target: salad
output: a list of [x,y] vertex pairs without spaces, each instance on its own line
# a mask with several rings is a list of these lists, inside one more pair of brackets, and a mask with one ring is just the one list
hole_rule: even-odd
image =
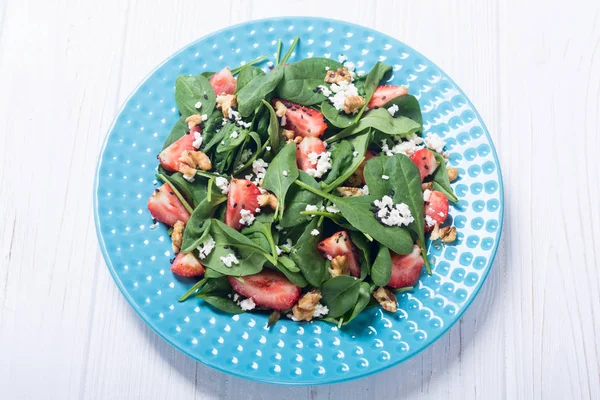
[[392,76],[392,67],[378,61],[367,73],[342,55],[337,58],[310,58],[287,64],[298,41],[297,37],[283,56],[280,40],[274,62],[266,62],[266,55],[237,68],[191,76],[181,75],[176,79],[175,98],[181,116],[169,134],[158,157],[157,182],[147,205],[157,227],[158,222],[168,225],[175,255],[170,269],[175,275],[198,280],[179,300],[198,299],[227,313],[268,312],[270,326],[283,316],[296,321],[326,320],[342,327],[367,308],[380,305],[388,312],[397,312],[396,292],[411,290],[424,269],[431,274],[425,243],[428,238],[438,246],[456,240],[456,229],[447,223],[450,202],[457,201],[450,184],[457,178],[458,170],[446,167],[443,138],[424,133],[419,102],[405,87],[384,84]]

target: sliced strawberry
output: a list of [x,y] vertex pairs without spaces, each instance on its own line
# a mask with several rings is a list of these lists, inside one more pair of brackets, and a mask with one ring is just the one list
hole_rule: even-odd
[[426,149],[420,149],[411,156],[411,160],[415,163],[418,168],[420,173],[421,181],[423,181],[425,177],[433,173],[437,167],[437,162],[434,155],[430,150]]
[[200,125],[196,125],[188,132],[176,141],[160,152],[158,158],[161,166],[168,171],[175,172],[179,170],[181,154],[186,150],[193,151],[197,149],[193,147],[194,137],[194,133],[202,131]]
[[391,278],[387,285],[388,286],[394,288],[399,288],[413,285],[419,278],[424,262],[424,261],[421,255],[421,250],[419,246],[415,245],[411,254],[401,255],[391,252],[392,268]]
[[315,169],[316,165],[311,162],[308,155],[312,153],[320,154],[327,151],[324,142],[318,138],[314,137],[305,138],[297,145],[296,156],[297,165],[301,170],[306,171],[309,169]]
[[293,284],[280,272],[266,269],[256,274],[242,277],[244,283],[232,276],[228,276],[229,283],[236,292],[248,298],[252,298],[255,304],[260,307],[277,310],[284,310],[289,309],[296,303],[300,296],[301,292],[301,288]]
[[242,217],[242,210],[248,210],[254,215],[255,211],[259,206],[258,197],[261,193],[259,189],[255,184],[248,180],[240,179],[232,179],[230,182],[230,187],[228,195],[228,199],[225,217],[225,223],[229,226],[239,231],[243,226],[240,221]]
[[408,94],[408,89],[403,86],[384,85],[382,86],[378,86],[369,102],[367,107],[370,109],[378,108],[386,104],[390,100],[396,97]]
[[171,267],[171,271],[175,274],[182,277],[199,277],[204,275],[205,271],[204,267],[192,253],[179,253],[172,263]]
[[216,95],[227,94],[234,94],[236,87],[236,80],[228,67],[226,67],[219,72],[215,73],[209,80],[210,83]]
[[187,223],[190,216],[190,214],[172,190],[171,186],[169,184],[165,183],[153,193],[148,202],[148,208],[153,218],[170,226],[173,226],[178,220]]
[[352,176],[349,179],[350,183],[355,186],[361,186],[365,184],[364,173],[364,169],[367,161],[372,158],[378,155],[378,154],[370,150],[366,150],[364,157],[364,159]]
[[[448,217],[449,203],[447,197],[442,192],[436,191],[430,191],[428,199],[425,203],[425,211],[426,219],[429,220],[429,219],[433,220],[434,224],[442,225]],[[427,231],[433,230],[433,225],[428,224],[426,220],[425,226]]]
[[358,253],[356,248],[351,241],[350,237],[346,231],[340,231],[320,242],[318,246],[319,250],[322,251],[327,258],[332,259],[338,256],[344,255],[350,267],[350,274],[355,277],[360,277],[360,265]]
[[311,108],[290,102],[286,100],[274,99],[273,104],[280,100],[288,109],[285,115],[286,123],[285,128],[294,131],[296,135],[304,137],[318,137],[322,135],[327,128],[323,114],[316,110]]

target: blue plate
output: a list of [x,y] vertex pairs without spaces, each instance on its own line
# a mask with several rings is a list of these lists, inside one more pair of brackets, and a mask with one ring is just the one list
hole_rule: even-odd
[[[484,123],[464,93],[442,70],[415,50],[393,38],[367,28],[340,21],[307,17],[294,17],[253,21],[222,30],[194,42],[165,61],[147,77],[126,102],[110,129],[99,159],[95,184],[95,219],[100,246],[109,269],[122,293],[142,319],[158,334],[175,347],[196,360],[224,372],[255,381],[294,385],[330,384],[366,376],[398,364],[429,346],[456,322],[477,294],[490,270],[500,237],[503,217],[503,189],[498,159]],[[396,314],[384,313],[378,307],[368,310],[342,330],[323,322],[297,324],[285,318],[267,330],[267,316],[248,314],[231,316],[216,311],[195,298],[180,304],[177,300],[194,282],[173,277],[169,268],[172,255],[170,240],[164,225],[151,230],[152,219],[145,205],[152,192],[158,153],[178,115],[174,98],[174,83],[177,75],[219,70],[226,66],[234,68],[265,53],[274,54],[279,37],[287,44],[297,35],[301,38],[291,61],[312,57],[334,57],[344,53],[361,70],[368,71],[377,60],[393,65],[394,74],[389,83],[408,86],[410,92],[419,98],[423,111],[425,132],[440,135],[445,139],[451,165],[459,169],[460,177],[453,187],[460,201],[449,212],[458,231],[458,240],[453,245],[430,245],[433,273],[430,277],[424,273],[413,291],[399,295],[399,310]]]

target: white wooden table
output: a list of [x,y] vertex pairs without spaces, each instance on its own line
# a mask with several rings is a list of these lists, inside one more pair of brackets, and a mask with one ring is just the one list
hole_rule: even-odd
[[[426,1],[264,1],[56,0],[0,0],[0,399],[36,398],[245,399],[312,398],[376,399],[399,398],[565,399],[600,398],[600,78],[600,3],[596,1],[523,0],[430,2]],[[411,45],[437,63],[466,91],[486,122],[498,150],[504,176],[506,216],[502,242],[494,267],[482,291],[460,322],[430,348],[401,366],[362,380],[332,386],[289,388],[252,383],[217,372],[197,363],[170,347],[138,318],[114,285],[97,246],[92,207],[92,186],[97,154],[111,121],[131,90],[155,65],[186,44],[210,32],[242,21],[278,15],[317,15],[347,20],[383,31]]]

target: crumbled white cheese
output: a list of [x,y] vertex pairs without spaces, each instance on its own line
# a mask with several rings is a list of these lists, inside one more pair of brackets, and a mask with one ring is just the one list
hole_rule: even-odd
[[272,147],[271,149],[271,146],[266,146],[266,151],[271,151]]
[[326,66],[325,69],[327,71],[331,68],[328,66]]
[[367,73],[363,70],[359,70],[358,72],[357,70],[357,76],[360,77],[364,76]]
[[234,294],[233,299],[236,303],[238,301],[240,297],[239,294],[235,293]]
[[394,104],[387,109],[389,113],[392,117],[396,114],[395,113],[399,111],[399,106],[396,104]]
[[239,302],[238,305],[243,309],[241,310],[248,311],[254,309],[256,305],[252,298],[248,298]]
[[254,222],[255,218],[251,211],[250,210],[242,209],[240,212],[240,218],[239,223],[242,225],[250,226]]
[[266,168],[268,167],[268,163],[266,162],[261,158],[256,160],[252,163],[252,168],[253,172],[256,177],[256,179],[253,183],[260,184],[266,173]]
[[196,131],[195,133],[194,131],[194,142],[193,140],[192,146],[197,149],[199,149],[201,146],[203,142],[203,138],[200,132]]
[[221,193],[225,195],[228,194],[229,190],[229,182],[226,178],[222,177],[218,177],[215,179],[215,183],[217,187],[221,190]]
[[431,133],[428,133],[425,139],[425,142],[428,148],[437,152],[438,153],[442,154],[445,143],[443,138],[437,135],[435,135]]
[[285,126],[287,122],[287,119],[285,115],[283,115],[280,119],[280,126]]
[[369,195],[369,189],[367,185],[366,185],[362,187],[362,192],[363,190],[364,195]]
[[319,85],[318,88],[322,94],[326,97],[330,97],[332,93],[330,89],[327,87],[323,85]]
[[353,157],[357,157],[359,154],[359,152],[358,151],[354,151],[353,153]]
[[158,228],[159,223],[157,222],[149,225],[149,229],[151,229],[151,230],[156,228],[157,226]]
[[267,62],[267,66],[270,68],[274,67],[274,63],[272,61],[268,61],[270,62]]
[[183,178],[187,180],[187,181],[191,183],[194,182],[195,178],[195,174],[182,174]]
[[284,228],[279,224],[277,224],[275,227],[277,231],[280,231]]
[[325,152],[318,154],[316,152],[312,152],[308,154],[309,161],[313,165],[315,165],[315,168],[310,168],[305,172],[314,178],[320,178],[330,170],[332,166],[331,161],[331,152]]
[[332,205],[326,207],[326,211],[333,214],[339,213],[341,211],[338,208]]
[[307,204],[305,208],[305,211],[310,211],[310,212],[314,211],[318,211],[318,207],[315,205]]
[[342,65],[349,71],[351,78],[351,80],[354,81],[356,76],[355,69],[355,65],[353,62],[347,61]]
[[329,311],[327,306],[325,306],[320,303],[318,303],[315,308],[314,312],[313,313],[313,318],[317,318],[322,317],[328,314]]
[[202,103],[199,101],[197,103],[196,102],[194,106],[196,109],[200,109],[202,107]]
[[429,201],[429,198],[431,194],[431,191],[428,189],[426,189],[423,193],[423,198],[425,202]]
[[311,231],[311,235],[316,236],[318,236],[320,233],[318,229],[314,229]]
[[428,227],[432,227],[435,226],[436,222],[434,219],[433,219],[428,215],[425,216],[425,221]]
[[287,170],[283,170],[282,173],[283,176],[287,177],[288,175],[288,171]]
[[384,180],[389,180],[390,177],[386,175],[383,175],[380,177]]
[[416,134],[412,134],[411,137],[403,139],[401,138],[394,138],[394,144],[391,149],[386,141],[382,141],[382,151],[385,155],[390,156],[401,153],[410,157],[417,151],[423,148],[423,139]]
[[[287,315],[286,313],[286,317],[292,320],[293,321],[297,321],[299,320],[295,318],[292,313],[288,313]],[[327,66],[326,68],[328,68]]]
[[261,212],[262,211],[260,207],[256,207],[258,208],[255,208],[255,213],[257,214]]
[[201,121],[206,121],[208,118],[207,114],[202,114],[201,117]]
[[347,97],[354,96],[359,96],[358,91],[353,83],[349,83],[345,81],[340,82],[331,84],[330,90],[335,94],[328,99],[337,110],[342,111],[344,108],[344,104]]
[[234,139],[238,137],[239,135],[240,134],[236,131],[234,131],[230,134],[230,138]]
[[390,226],[397,226],[408,225],[414,221],[409,208],[405,203],[395,204],[394,205],[392,197],[386,195],[380,200],[374,200],[373,205],[376,209],[376,216],[382,224]]
[[276,251],[278,256],[282,254],[283,252],[283,251],[280,247],[276,247]]
[[228,255],[220,257],[220,259],[224,265],[228,267],[232,267],[233,264],[239,264],[239,260],[237,258],[233,253],[229,253]]
[[197,248],[197,249],[199,253],[199,257],[200,259],[204,259],[206,257],[211,253],[214,248],[216,243],[212,237],[213,236],[210,236],[200,244]]

